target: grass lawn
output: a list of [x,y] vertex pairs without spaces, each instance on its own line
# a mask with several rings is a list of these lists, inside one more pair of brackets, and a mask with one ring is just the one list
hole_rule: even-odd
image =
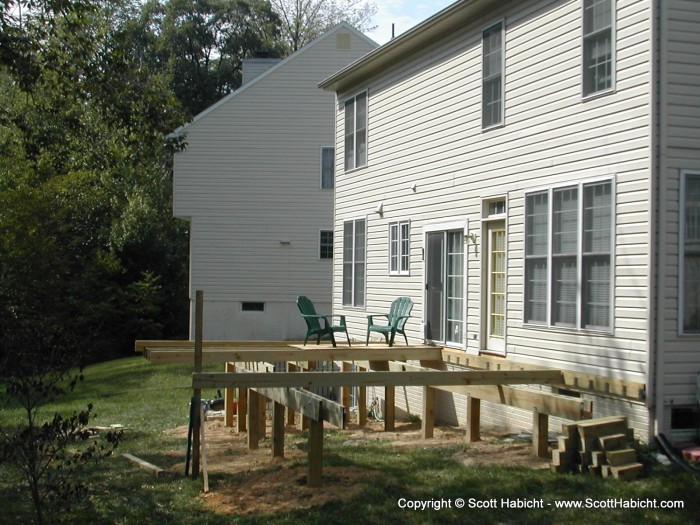
[[[348,501],[335,501],[316,508],[280,512],[273,515],[219,515],[205,508],[201,494],[201,483],[179,476],[156,478],[134,467],[119,456],[126,451],[166,469],[182,461],[186,441],[163,431],[187,424],[191,365],[153,365],[138,356],[87,367],[84,380],[75,391],[52,408],[64,412],[75,410],[91,402],[97,415],[94,425],[122,424],[130,428],[114,457],[106,459],[84,473],[90,484],[90,499],[74,516],[64,518],[68,523],[114,524],[226,524],[387,523],[398,519],[407,524],[440,523],[586,524],[594,522],[641,524],[654,523],[674,525],[700,523],[700,481],[688,474],[666,467],[650,465],[648,477],[626,483],[580,475],[557,475],[523,468],[464,466],[454,461],[453,456],[466,444],[454,444],[444,447],[397,448],[385,443],[363,443],[359,446],[346,447],[346,433],[328,429],[325,433],[324,466],[357,467],[380,473],[381,482],[371,484],[358,496]],[[31,523],[33,516],[26,493],[21,490],[21,481],[0,465],[0,525]],[[616,499],[625,504],[680,501],[683,509],[644,508],[611,508]],[[0,413],[0,424],[11,424],[22,415],[18,410],[8,407]],[[574,501],[605,508],[560,509],[556,503]],[[405,501],[422,501],[429,506],[424,510],[399,507]],[[210,481],[212,485],[237,482],[217,473]],[[539,508],[506,508],[506,500],[518,505],[518,500]],[[204,391],[203,398],[215,397],[215,391]],[[465,504],[465,508],[456,508],[460,498]]]

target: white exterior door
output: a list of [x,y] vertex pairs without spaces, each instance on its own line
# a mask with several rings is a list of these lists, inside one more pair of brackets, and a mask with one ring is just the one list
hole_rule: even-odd
[[498,353],[505,353],[505,327],[506,297],[506,236],[505,223],[501,221],[488,223],[487,232],[487,274],[485,292],[486,315],[484,316],[486,323],[485,329],[486,333],[486,350]]

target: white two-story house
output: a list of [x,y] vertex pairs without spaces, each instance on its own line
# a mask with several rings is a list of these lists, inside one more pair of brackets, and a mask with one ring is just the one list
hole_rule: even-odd
[[244,85],[198,115],[191,122],[174,132],[186,140],[186,148],[174,156],[174,215],[190,222],[190,296],[192,305],[195,289],[204,291],[204,338],[212,340],[286,340],[303,338],[306,328],[295,304],[297,295],[306,295],[315,301],[319,311],[330,311],[333,248],[334,137],[334,96],[317,89],[318,82],[375,48],[376,44],[346,23],[342,23],[284,60],[260,58],[244,62]]
[[[658,431],[679,439],[698,424],[697,376],[700,371],[700,2],[689,0],[461,0],[321,82],[320,87],[337,95],[334,285],[333,312],[347,316],[353,338],[364,341],[367,314],[386,312],[395,297],[407,295],[416,303],[407,328],[410,342],[435,342],[465,352],[577,372],[588,380],[560,392],[593,400],[593,416],[626,414],[638,437],[649,442]],[[531,413],[493,405],[483,419],[494,424],[530,427]],[[465,400],[456,395],[442,400],[438,413],[448,421],[464,421]],[[402,408],[419,414],[420,389],[396,397]],[[596,378],[616,379],[623,394],[596,387]],[[625,384],[640,386],[635,396],[625,395]]]

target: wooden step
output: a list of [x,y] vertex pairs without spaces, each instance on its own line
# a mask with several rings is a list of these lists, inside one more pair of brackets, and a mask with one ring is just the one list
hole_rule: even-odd
[[610,450],[616,450],[628,447],[628,439],[626,433],[618,433],[599,437],[598,442],[601,450],[607,451]]
[[637,461],[637,455],[635,449],[621,449],[623,450],[605,451],[606,459],[611,466],[619,466],[634,463]]
[[644,468],[642,464],[637,462],[618,466],[610,466],[610,472],[615,479],[624,480],[624,481],[638,478],[643,472]]

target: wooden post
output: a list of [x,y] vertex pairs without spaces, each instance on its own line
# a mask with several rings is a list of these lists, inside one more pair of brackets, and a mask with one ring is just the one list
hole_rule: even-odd
[[259,438],[264,439],[267,435],[266,431],[267,423],[266,419],[267,407],[267,398],[259,395],[259,413],[258,411],[259,425],[258,427],[259,431]]
[[538,457],[548,457],[548,415],[541,413],[535,408],[533,411],[533,453]]
[[208,468],[207,462],[206,449],[204,415],[204,407],[200,404],[200,414],[202,423],[201,428],[201,451],[202,465],[203,485],[203,489],[204,493],[209,493]]
[[[234,395],[235,389],[231,387],[225,389],[224,403],[225,411],[225,427],[233,427],[234,415],[234,402],[235,404]],[[227,362],[225,365],[225,370],[227,373],[231,373],[235,372],[235,363]]]
[[367,422],[367,394],[366,387],[362,386],[363,387],[359,387],[358,404],[358,424],[362,427],[366,426]]
[[[292,408],[287,408],[287,424],[290,425],[294,426],[295,424],[295,412]],[[286,371],[288,372],[292,372],[296,369],[296,365],[290,362],[286,362]]]
[[[199,475],[200,463],[201,423],[201,388],[195,388],[193,398],[194,408],[191,412],[193,416],[192,466],[191,479],[197,479]],[[195,332],[194,373],[202,373],[203,323],[203,291],[197,290],[195,293],[195,325],[194,330]]]
[[470,443],[480,441],[480,399],[469,396],[468,399],[467,420],[466,433],[466,441]]
[[422,439],[432,438],[434,435],[435,409],[435,401],[436,389],[431,387],[425,386],[423,390],[422,428]]
[[[341,392],[341,404],[346,408],[346,412],[349,416],[350,412],[350,408],[351,392],[352,386],[343,386]],[[351,364],[343,361],[342,366],[342,372],[351,372]],[[347,422],[346,420],[344,428],[347,428]]]
[[272,446],[273,458],[284,458],[284,442],[285,406],[277,402],[273,402],[272,415]]
[[247,436],[248,448],[250,450],[254,450],[258,449],[260,436],[259,433],[259,414],[260,396],[254,390],[248,390],[248,432]]
[[323,451],[323,420],[319,421],[309,420],[308,442],[309,446],[308,457],[308,473],[307,486],[312,487],[318,487],[322,486],[322,473]]
[[384,415],[385,431],[391,431],[395,430],[395,386],[385,386],[385,406]]
[[248,389],[244,388],[238,388],[238,404],[237,411],[238,411],[236,420],[237,432],[241,433],[247,431],[248,400]]

